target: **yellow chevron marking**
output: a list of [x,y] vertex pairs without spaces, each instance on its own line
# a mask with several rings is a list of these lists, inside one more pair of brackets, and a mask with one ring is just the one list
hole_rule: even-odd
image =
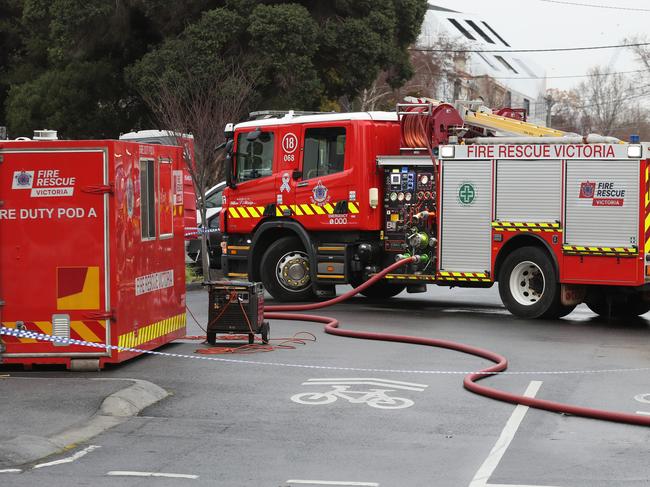
[[650,253],[650,239],[649,237],[646,241],[645,246],[645,253]]
[[231,207],[229,208],[228,208],[230,216],[231,216],[234,218],[240,218],[240,217],[235,208]]
[[458,276],[462,277],[463,275],[462,273],[458,272],[452,272],[451,274],[455,277],[460,277]]
[[325,213],[321,207],[317,205],[313,204],[312,203],[311,207],[315,212],[316,214],[320,215],[324,215]]
[[440,272],[441,277],[442,276],[446,276],[450,275],[449,272]]
[[650,214],[649,212],[645,219],[645,231],[647,232],[649,230],[650,226]]
[[313,215],[314,213],[311,209],[309,204],[301,204],[300,206],[306,215]]
[[240,215],[244,218],[249,218],[249,216],[244,207],[238,206],[240,207],[236,207],[236,208]]
[[103,340],[99,337],[82,321],[71,321],[71,329],[75,331],[84,341],[96,343],[103,342]]
[[359,210],[357,206],[357,203],[352,202],[348,202],[348,210],[353,214],[358,214],[359,212]]
[[303,216],[303,212],[301,210],[299,205],[291,205],[291,208],[294,213],[299,216]]
[[255,208],[256,207],[247,207],[247,210],[251,216],[251,217],[255,218],[259,218],[260,216]]
[[332,214],[334,213],[334,209],[331,204],[327,203],[324,205],[323,206],[324,208],[328,214]]
[[285,212],[289,210],[289,207],[286,205],[279,205],[280,210],[284,213]]
[[257,206],[259,207],[256,207],[257,211],[261,217],[262,216],[263,216],[265,209],[265,208],[261,206]]
[[276,216],[283,216],[282,212],[278,206],[275,207],[276,211]]

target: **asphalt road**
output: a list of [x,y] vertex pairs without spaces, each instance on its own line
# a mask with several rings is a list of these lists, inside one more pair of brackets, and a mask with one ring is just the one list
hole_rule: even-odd
[[[149,408],[139,416],[95,438],[90,444],[99,447],[71,462],[33,470],[27,466],[14,473],[0,473],[0,486],[103,486],[296,486],[300,485],[566,487],[650,486],[650,429],[555,414],[506,404],[471,394],[462,388],[462,374],[416,373],[412,371],[469,371],[483,368],[487,362],[455,352],[421,346],[350,339],[324,334],[320,325],[288,322],[271,323],[271,337],[289,337],[302,330],[313,332],[318,340],[295,349],[225,357],[276,364],[266,365],[145,356],[101,372],[102,377],[138,378],[153,381],[174,395]],[[536,394],[539,398],[650,415],[650,384],[647,371],[605,373],[543,374],[539,372],[650,367],[650,329],[648,319],[613,324],[597,318],[583,305],[565,319],[549,322],[516,320],[501,307],[496,290],[469,290],[436,288],[426,294],[406,295],[376,304],[361,297],[321,312],[339,318],[343,327],[448,339],[487,348],[508,356],[511,371],[531,373],[488,378],[485,382],[511,392]],[[201,322],[206,320],[207,298],[202,291],[189,292],[187,302]],[[164,347],[163,351],[190,355],[203,344],[185,341]],[[77,376],[82,380],[95,376],[51,371],[36,373],[43,377]],[[327,369],[332,366],[403,371],[387,372]],[[57,457],[69,458],[88,444]],[[191,325],[189,334],[199,334],[197,326]],[[141,476],[153,473],[178,476]],[[34,413],[26,410],[24,420]]]

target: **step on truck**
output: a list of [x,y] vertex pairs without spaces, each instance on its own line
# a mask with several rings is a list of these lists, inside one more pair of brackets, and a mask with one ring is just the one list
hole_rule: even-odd
[[496,112],[472,103],[451,105],[434,100],[420,99],[398,105],[396,112],[329,113],[257,113],[253,119],[227,128],[229,139],[227,165],[228,182],[220,224],[224,232],[222,264],[226,278],[260,281],[276,300],[299,301],[333,293],[338,284],[358,285],[396,260],[411,256],[415,260],[362,292],[370,298],[389,298],[403,291],[422,292],[430,285],[485,288],[498,282],[500,297],[511,314],[527,318],[557,318],[568,314],[583,301],[597,314],[610,317],[640,315],[650,310],[650,178],[649,145],[632,137],[628,144],[609,136],[571,134],[527,122],[522,111],[505,109]]

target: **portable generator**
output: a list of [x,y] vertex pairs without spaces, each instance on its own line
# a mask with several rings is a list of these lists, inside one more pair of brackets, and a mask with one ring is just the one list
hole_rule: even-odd
[[255,334],[261,334],[263,343],[268,343],[269,335],[269,323],[264,321],[263,311],[264,305],[264,289],[262,284],[242,281],[218,281],[209,283],[209,305],[207,335],[207,342],[214,346],[217,333],[223,333],[248,334],[249,344],[254,343]]

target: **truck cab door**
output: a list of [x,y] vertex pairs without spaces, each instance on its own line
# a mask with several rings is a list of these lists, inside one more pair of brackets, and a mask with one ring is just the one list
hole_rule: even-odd
[[355,171],[349,152],[351,124],[347,122],[329,122],[324,124],[312,125],[304,125],[302,132],[302,155],[299,168],[300,176],[296,182],[295,200],[296,214],[305,227],[310,230],[345,230],[358,224],[356,200],[356,194],[353,190]]
[[250,233],[255,227],[263,216],[269,216],[269,206],[275,204],[277,155],[277,142],[276,131],[274,127],[264,127],[253,141],[246,137],[255,129],[237,132],[233,157],[234,161],[234,176],[236,187],[228,191],[226,204],[227,212],[224,216],[227,221],[226,229],[230,233]]

